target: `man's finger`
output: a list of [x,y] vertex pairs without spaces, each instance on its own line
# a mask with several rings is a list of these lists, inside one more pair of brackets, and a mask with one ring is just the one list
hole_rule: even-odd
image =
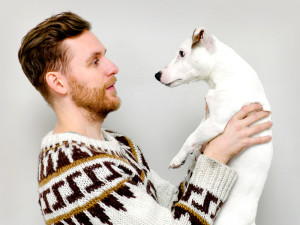
[[268,111],[259,111],[255,112],[249,115],[243,119],[243,121],[244,125],[248,126],[264,118],[265,118],[270,115],[270,112]]
[[249,142],[247,143],[249,143],[249,147],[253,145],[261,144],[269,142],[272,138],[272,136],[268,135],[269,136],[255,137],[250,138]]
[[270,121],[268,121],[266,122],[252,126],[253,127],[249,127],[248,131],[248,135],[251,136],[252,136],[259,133],[263,131],[271,128],[272,126],[272,122]]
[[244,106],[242,108],[235,116],[236,118],[240,120],[245,118],[248,114],[253,113],[253,112],[262,110],[262,105],[258,103],[252,103],[252,104]]

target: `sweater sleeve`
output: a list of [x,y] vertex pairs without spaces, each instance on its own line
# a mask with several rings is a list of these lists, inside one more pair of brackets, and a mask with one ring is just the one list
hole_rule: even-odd
[[152,180],[157,192],[157,197],[159,204],[163,205],[171,210],[174,215],[174,218],[182,221],[184,217],[192,223],[190,224],[212,224],[218,212],[225,201],[237,177],[236,172],[227,166],[203,155],[200,155],[196,161],[191,165],[185,178],[180,184],[178,188],[169,182],[161,178],[155,171],[151,171]]
[[129,148],[121,152],[109,152],[104,149],[76,141],[63,141],[42,150],[40,155],[39,172],[39,202],[46,225],[54,225],[79,224],[86,225],[103,224],[138,225],[142,224],[153,225],[160,224],[164,225],[212,224],[214,216],[226,198],[235,178],[234,172],[212,160],[204,157],[199,157],[188,181],[188,186],[181,193],[173,186],[159,177],[155,172],[150,170],[139,150],[129,140],[124,138],[123,142],[128,144]]
[[188,185],[197,161],[199,154],[194,153],[192,157],[191,156],[192,160],[188,169],[188,171],[184,179],[180,184],[178,187],[166,180],[165,180],[159,176],[159,174],[155,171],[151,169],[151,178],[155,186],[157,194],[159,204],[160,204],[168,208],[172,208],[173,202],[178,201],[178,199],[182,196]]

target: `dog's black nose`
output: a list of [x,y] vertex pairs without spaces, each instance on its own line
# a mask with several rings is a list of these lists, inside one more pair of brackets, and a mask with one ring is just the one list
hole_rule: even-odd
[[160,70],[159,72],[158,72],[155,74],[155,78],[159,81],[160,81],[162,73],[161,72]]

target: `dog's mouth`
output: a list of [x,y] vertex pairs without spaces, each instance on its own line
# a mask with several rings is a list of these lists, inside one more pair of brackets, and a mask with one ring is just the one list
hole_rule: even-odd
[[180,83],[178,82],[182,81],[182,79],[178,79],[174,81],[167,84],[164,84],[169,87],[173,87],[179,85]]

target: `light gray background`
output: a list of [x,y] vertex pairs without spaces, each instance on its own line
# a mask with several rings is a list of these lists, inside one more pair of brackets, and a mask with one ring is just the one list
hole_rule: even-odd
[[299,192],[300,188],[299,173],[299,108],[300,79],[299,68],[299,30],[300,22],[299,13],[300,5],[298,0],[254,0],[250,1],[232,0],[205,0],[124,1],[60,0],[44,1],[38,0],[16,1],[1,1],[1,33],[0,40],[1,84],[0,175],[0,224],[23,224],[33,225],[44,224],[38,204],[37,178],[37,163],[41,138],[52,128],[55,122],[55,115],[30,84],[22,72],[17,59],[17,53],[22,38],[29,29],[53,14],[68,10],[74,11],[85,18],[93,24],[93,31],[108,49],[108,56],[119,68],[117,87],[118,93],[122,100],[122,108],[109,116],[105,123],[106,127],[125,133],[141,147],[150,165],[165,178],[176,184],[183,178],[186,168],[171,171],[167,170],[168,163],[179,149],[186,138],[198,125],[204,113],[204,98],[207,88],[206,83],[195,83],[172,89],[165,87],[154,79],[154,74],[168,63],[173,57],[178,46],[185,38],[191,35],[194,28],[203,25],[221,40],[229,45],[251,64],[258,72],[272,106],[274,127],[273,131],[274,155],[273,162],[259,206],[257,225],[300,224],[299,213]]

